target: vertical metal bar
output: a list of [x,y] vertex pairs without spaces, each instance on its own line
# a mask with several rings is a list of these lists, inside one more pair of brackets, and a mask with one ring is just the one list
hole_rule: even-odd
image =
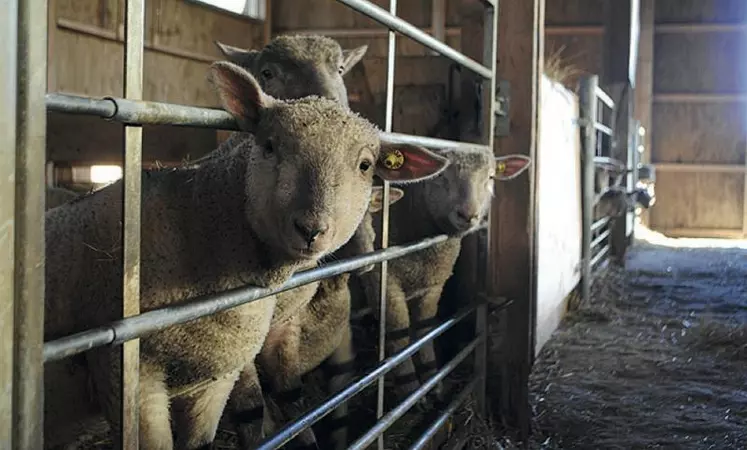
[[43,448],[43,387],[44,269],[45,245],[44,225],[46,129],[46,114],[45,99],[47,79],[47,0],[27,0],[18,3],[17,16],[17,72],[16,135],[15,224],[14,243],[15,265],[14,318],[13,411],[13,448],[33,450]]
[[[489,98],[483,103],[487,105],[487,120],[481,120],[485,127],[482,131],[482,142],[487,144],[494,151],[494,141],[496,81],[496,58],[498,34],[499,1],[496,1],[494,7],[486,7],[483,30],[483,65],[491,68],[491,79],[483,82],[489,83],[489,89],[483,89],[484,94]],[[486,413],[487,354],[488,348],[488,341],[486,337],[480,341],[475,351],[475,375],[477,379],[474,390],[477,410],[481,415]],[[488,229],[478,235],[478,280],[484,293],[489,291],[487,270],[489,263],[490,235],[492,228],[492,207],[488,213]],[[482,299],[476,310],[476,335],[481,336],[487,335],[487,308],[486,299]]]
[[[123,287],[122,313],[123,317],[140,314],[140,257],[142,134],[142,126],[126,126],[124,136],[125,160],[123,174]],[[121,399],[121,440],[123,449],[138,449],[139,397],[139,338],[124,343],[121,352]],[[144,0],[126,0],[124,77],[124,95],[126,99],[141,100],[143,92],[143,70],[145,9]]]
[[594,197],[594,158],[596,150],[596,134],[594,123],[597,116],[597,104],[596,89],[598,82],[598,75],[582,77],[580,84],[580,112],[582,140],[582,231],[582,302],[588,302],[590,298],[591,276],[591,249],[592,233],[591,229],[593,217],[592,213]]
[[[446,20],[446,0],[432,0],[431,3],[432,8],[431,15],[431,28],[433,37],[446,44],[445,24]],[[431,50],[429,53],[433,56],[439,56],[438,52]]]
[[14,242],[16,143],[16,102],[18,17],[18,0],[10,0],[0,3],[0,33],[2,45],[0,49],[0,61],[4,62],[0,67],[0,162],[0,239],[0,325],[0,392],[0,448],[12,449],[13,409],[14,321]]
[[[385,132],[392,132],[394,85],[394,79],[396,55],[396,33],[390,29],[388,33],[387,76],[385,122]],[[383,361],[386,356],[386,309],[387,277],[388,261],[383,261],[381,265],[379,315],[379,361]],[[388,245],[389,225],[389,205],[390,199],[389,182],[384,180],[383,187],[382,231],[381,247],[385,249]],[[385,376],[381,376],[378,380],[377,387],[377,421],[384,415]],[[384,450],[384,433],[377,437],[377,450]],[[390,0],[389,11],[392,15],[396,15],[397,0]]]

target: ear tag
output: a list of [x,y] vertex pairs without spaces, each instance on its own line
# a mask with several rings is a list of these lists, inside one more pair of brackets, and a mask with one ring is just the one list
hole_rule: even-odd
[[390,149],[384,159],[384,165],[387,169],[392,170],[396,170],[401,168],[404,164],[405,160],[405,156],[400,150],[396,149]]
[[505,163],[506,162],[500,161],[497,165],[496,170],[498,174],[505,172],[505,171],[507,167]]

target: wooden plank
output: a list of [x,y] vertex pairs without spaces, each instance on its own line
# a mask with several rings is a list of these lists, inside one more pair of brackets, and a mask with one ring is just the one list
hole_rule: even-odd
[[740,229],[727,229],[705,228],[673,228],[669,229],[657,230],[663,234],[670,237],[695,238],[735,239],[742,239],[747,238],[747,235]]
[[747,25],[742,23],[720,23],[716,24],[712,23],[673,23],[669,24],[658,24],[654,27],[657,34],[672,33],[727,33],[731,32],[742,33],[747,31]]
[[670,93],[713,93],[730,94],[747,92],[747,59],[738,55],[747,54],[747,41],[742,34],[728,33],[711,33],[709,34],[661,34],[655,36],[654,88],[655,94]]
[[567,35],[573,35],[577,36],[581,35],[588,36],[600,36],[604,34],[604,26],[598,25],[553,25],[551,26],[546,26],[545,33],[546,36]]
[[[499,212],[493,222],[490,236],[491,284],[496,294],[516,301],[505,313],[504,364],[500,376],[507,389],[500,394],[501,412],[507,423],[516,427],[522,440],[528,436],[530,413],[528,394],[528,378],[534,359],[536,320],[536,272],[535,237],[536,207],[535,182],[536,162],[523,176],[497,185],[492,209]],[[511,84],[510,136],[498,138],[496,145],[497,153],[504,155],[512,153],[523,154],[536,159],[539,122],[538,100],[540,75],[543,71],[545,0],[524,0],[500,4],[499,25],[498,76]]]
[[700,228],[743,229],[744,174],[738,173],[703,173],[661,172],[656,175],[656,203],[650,210],[652,228],[656,230],[676,228]]
[[[640,27],[639,44],[634,109],[634,117],[639,121],[645,132],[640,141],[644,148],[644,152],[639,154],[639,160],[642,164],[651,162],[652,116],[653,99],[654,35],[654,22],[655,0],[640,0]],[[640,216],[642,223],[647,225],[649,221],[649,211],[645,208]]]
[[666,93],[655,94],[653,97],[653,101],[659,103],[732,103],[747,102],[747,94],[730,93],[728,94],[717,94],[702,92],[693,92],[691,93]]
[[743,165],[745,160],[745,123],[747,116],[744,103],[689,103],[685,104],[667,103],[655,103],[653,109],[652,159],[658,163],[729,164]]
[[572,25],[602,25],[604,18],[604,11],[603,11],[605,0],[552,0],[546,2],[545,22],[545,26]]
[[693,23],[714,22],[718,23],[731,22],[744,22],[747,17],[747,3],[743,0],[656,0],[656,22],[678,23],[687,22]]
[[738,174],[745,173],[747,170],[744,165],[740,164],[729,165],[725,164],[707,164],[685,163],[655,163],[654,166],[658,172],[699,173],[736,173]]

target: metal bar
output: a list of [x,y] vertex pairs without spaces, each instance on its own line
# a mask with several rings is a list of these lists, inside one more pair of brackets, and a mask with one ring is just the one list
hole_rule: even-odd
[[266,439],[258,446],[257,450],[266,450],[277,449],[320,420],[339,406],[372,384],[379,378],[392,370],[422,348],[427,343],[432,341],[469,315],[476,309],[473,305],[456,314],[396,354],[390,357],[360,379],[352,383],[325,401],[319,406],[308,411],[295,421],[286,425],[273,436]]
[[[47,111],[75,114],[91,115],[110,120],[129,124],[152,125],[166,125],[229,130],[239,130],[237,123],[231,115],[222,109],[206,108],[157,102],[137,101],[119,98],[108,97],[99,99],[56,93],[46,95]],[[478,144],[397,133],[381,132],[381,140],[386,143],[419,145],[430,148],[469,149],[487,147]]]
[[[599,87],[597,82],[597,84],[594,90],[595,94],[599,100],[603,102],[605,104],[610,108],[614,108],[615,107],[615,103],[612,99],[603,89]],[[597,116],[592,116],[595,117]]]
[[[396,51],[396,33],[390,29],[388,33],[386,92],[385,119],[385,132],[392,132]],[[379,299],[378,356],[379,363],[386,358],[386,310],[388,271],[388,261],[382,261],[380,268]],[[387,248],[389,235],[389,204],[390,198],[389,181],[383,180],[383,195],[381,235],[381,249]],[[385,379],[382,375],[377,381],[377,397],[376,416],[378,420],[384,414],[385,386]],[[389,13],[396,17],[397,5],[397,0],[389,0]],[[377,444],[378,450],[384,450],[384,436],[380,435]]]
[[656,34],[671,33],[713,33],[736,32],[743,32],[747,31],[747,24],[743,23],[664,23],[655,24],[654,30]]
[[[440,42],[445,42],[446,34],[445,35],[446,15],[446,0],[431,0],[431,26],[433,30],[432,36]],[[432,50],[431,54],[438,57],[438,52]]]
[[603,168],[607,170],[612,170],[620,172],[627,172],[627,164],[621,161],[614,158],[602,156],[594,156],[594,163],[595,168]]
[[469,382],[449,404],[430,426],[422,434],[408,450],[421,450],[425,448],[428,443],[443,426],[451,415],[465,402],[469,395],[474,390],[476,385],[480,383],[480,378],[478,377]]
[[18,2],[17,19],[18,34],[16,59],[17,81],[16,128],[14,258],[14,308],[13,405],[12,436],[14,449],[34,450],[43,448],[43,368],[42,353],[44,322],[44,288],[45,229],[44,225],[46,140],[46,117],[44,99],[47,83],[47,0],[27,0]]
[[600,219],[592,223],[590,227],[590,232],[593,233],[595,232],[606,225],[610,222],[610,217],[607,216]]
[[654,163],[653,165],[657,171],[674,172],[705,173],[730,173],[741,174],[746,172],[746,167],[742,164],[710,164],[688,163]]
[[400,33],[433,50],[480,75],[484,78],[489,79],[492,75],[490,69],[441,42],[414,26],[366,0],[336,0],[382,24],[395,31]]
[[581,277],[582,289],[582,302],[588,302],[590,297],[591,277],[591,248],[594,195],[594,184],[595,170],[594,163],[596,144],[596,133],[592,125],[597,117],[597,94],[602,91],[598,87],[598,75],[584,76],[580,81],[579,97],[580,113],[583,125],[581,129],[582,141],[582,269]]
[[206,296],[195,298],[176,305],[149,311],[96,328],[67,336],[45,343],[44,348],[44,361],[49,362],[71,356],[102,345],[118,344],[173,325],[187,322],[278,293],[286,291],[309,283],[355,270],[361,267],[400,257],[431,247],[448,239],[447,235],[439,235],[406,245],[395,246],[328,264],[324,266],[296,273],[283,285],[273,288],[264,288],[248,286]]
[[591,242],[591,247],[592,249],[599,245],[601,242],[611,234],[611,230],[609,228],[604,231]]
[[608,244],[603,247],[600,250],[592,259],[590,263],[591,267],[595,266],[603,257],[609,253],[610,249],[610,245]]
[[609,136],[613,136],[613,132],[612,128],[602,124],[598,122],[594,122],[594,127],[596,130],[601,132]]
[[15,190],[16,154],[17,47],[18,31],[18,0],[11,0],[0,3],[0,61],[4,61],[0,68],[0,134],[0,210],[0,325],[0,390],[0,448],[13,449],[12,435],[14,415],[13,407],[14,389],[14,287],[14,252]]
[[434,375],[408,396],[405,400],[390,411],[383,417],[367,432],[347,448],[355,450],[364,450],[377,436],[381,436],[391,425],[403,415],[451,372],[467,357],[476,346],[478,342],[485,337],[481,336],[474,339],[468,344],[450,361]]
[[700,92],[694,92],[692,93],[658,93],[653,95],[653,102],[660,103],[722,103],[743,102],[747,102],[747,94],[741,93],[728,93],[724,94]]
[[[138,125],[126,125],[124,134],[123,204],[122,209],[123,275],[122,318],[139,315],[140,309],[141,192],[142,138],[142,127]],[[119,430],[122,449],[139,449],[139,401],[140,343],[138,338],[123,343],[120,354],[121,361],[121,421]],[[123,62],[124,82],[124,97],[129,100],[140,101],[143,95],[145,0],[125,0],[125,53]]]

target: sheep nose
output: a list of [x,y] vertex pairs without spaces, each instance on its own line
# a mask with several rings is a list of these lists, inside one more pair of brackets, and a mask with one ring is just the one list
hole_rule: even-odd
[[465,222],[471,222],[477,218],[477,214],[471,211],[461,208],[460,208],[456,210],[456,213],[460,220],[464,221]]
[[310,245],[321,235],[328,231],[329,227],[328,223],[324,221],[300,218],[297,218],[293,221],[296,232],[304,239],[306,243]]

